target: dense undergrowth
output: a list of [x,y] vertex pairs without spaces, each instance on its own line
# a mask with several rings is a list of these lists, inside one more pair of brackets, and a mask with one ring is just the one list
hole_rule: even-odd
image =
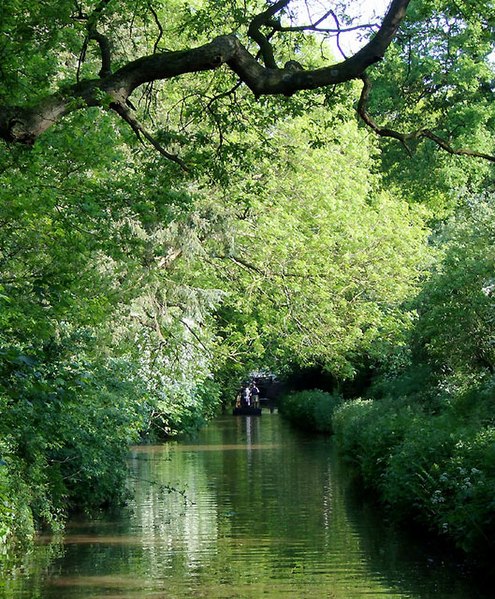
[[283,397],[279,411],[287,418],[303,428],[327,433],[334,432],[337,445],[344,459],[352,465],[366,489],[376,492],[395,520],[405,523],[417,522],[426,530],[446,539],[467,554],[481,559],[492,549],[495,530],[495,464],[494,381],[490,379],[474,390],[455,396],[437,398],[435,411],[409,398],[358,399],[343,401],[337,397],[319,390],[301,391]]
[[292,422],[296,423],[298,427],[308,430],[312,430],[324,433],[333,433],[333,427],[332,417],[334,410],[343,402],[342,397],[338,394],[331,394],[318,389],[309,390],[295,391],[282,396],[278,401],[278,409],[279,413]]
[[336,411],[333,421],[337,442],[344,457],[356,466],[366,487],[376,490],[395,518],[406,522],[415,521],[439,535],[448,538],[466,553],[481,556],[493,546],[493,534],[495,530],[495,427],[493,423],[493,399],[489,398],[485,403],[485,408],[480,415],[479,405],[473,406],[469,398],[462,396],[455,398],[445,398],[445,406],[435,414],[405,399],[355,400],[348,402]]

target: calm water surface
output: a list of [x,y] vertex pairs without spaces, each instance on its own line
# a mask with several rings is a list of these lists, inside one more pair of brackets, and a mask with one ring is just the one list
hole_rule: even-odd
[[375,508],[353,498],[329,438],[305,436],[293,430],[275,414],[265,413],[261,418],[223,417],[207,427],[194,442],[133,448],[130,458],[130,485],[135,495],[129,510],[114,519],[72,523],[63,539],[41,539],[38,547],[26,561],[25,570],[0,584],[1,598],[80,599],[87,598],[138,599],[178,599],[197,598],[220,599],[286,599],[423,598],[476,599],[484,596],[476,587],[476,581],[467,579],[431,551],[399,536],[381,522]]

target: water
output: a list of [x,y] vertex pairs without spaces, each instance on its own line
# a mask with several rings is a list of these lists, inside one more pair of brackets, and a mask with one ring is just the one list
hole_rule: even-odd
[[376,507],[354,498],[329,438],[306,436],[291,429],[278,415],[265,413],[262,417],[224,417],[209,425],[194,442],[132,448],[130,459],[130,484],[135,496],[128,510],[117,518],[72,522],[63,539],[43,539],[17,576],[0,584],[1,598],[78,599],[94,598],[129,599],[178,599],[197,598],[220,599],[335,599],[422,598],[477,599],[483,596],[475,587],[475,580],[464,579],[458,570],[428,548],[400,536],[382,521]]

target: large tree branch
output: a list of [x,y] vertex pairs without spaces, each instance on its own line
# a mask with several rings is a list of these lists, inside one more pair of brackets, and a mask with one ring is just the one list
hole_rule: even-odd
[[[70,112],[90,106],[107,106],[113,104],[124,106],[132,92],[141,85],[155,81],[174,78],[184,74],[216,69],[222,65],[228,65],[256,96],[278,94],[289,96],[301,90],[314,89],[337,84],[361,77],[368,67],[382,59],[405,15],[409,0],[393,0],[380,28],[372,40],[353,56],[337,64],[328,67],[312,70],[267,67],[260,64],[235,35],[219,36],[211,42],[200,47],[181,51],[158,53],[132,61],[112,74],[93,80],[85,80],[64,89],[29,108],[15,106],[0,108],[0,137],[7,141],[28,144],[33,144],[37,137]],[[274,11],[270,9],[262,15],[255,29],[273,17]],[[288,4],[288,0],[281,0],[271,7],[279,10]]]
[[289,4],[290,0],[279,0],[265,11],[253,18],[248,30],[248,35],[258,44],[266,67],[276,69],[277,65],[275,59],[272,46],[270,43],[268,38],[262,33],[261,28],[269,24],[271,19],[281,10]]

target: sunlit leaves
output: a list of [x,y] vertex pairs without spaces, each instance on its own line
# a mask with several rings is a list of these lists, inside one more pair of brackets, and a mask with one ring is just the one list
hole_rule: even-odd
[[353,375],[352,356],[369,350],[374,340],[396,335],[401,327],[401,304],[416,283],[425,258],[423,242],[425,233],[420,220],[406,205],[380,191],[379,179],[369,174],[370,154],[365,153],[366,143],[359,131],[349,123],[337,126],[330,132],[318,132],[323,141],[322,147],[308,150],[308,142],[314,130],[307,119],[301,118],[280,128],[273,136],[272,143],[278,150],[279,162],[265,160],[257,165],[254,180],[260,182],[256,197],[251,197],[245,219],[239,222],[236,238],[223,259],[223,265],[236,264],[240,267],[242,296],[237,300],[259,323],[260,352],[264,359],[283,365],[291,360],[322,363],[338,377],[346,378]]
[[495,365],[494,334],[495,305],[493,295],[495,252],[494,210],[492,198],[479,197],[472,200],[444,229],[442,243],[445,255],[422,292],[418,300],[420,316],[416,331],[416,341],[425,358],[432,363],[434,370],[439,376],[450,375],[466,377],[470,373],[492,371]]

